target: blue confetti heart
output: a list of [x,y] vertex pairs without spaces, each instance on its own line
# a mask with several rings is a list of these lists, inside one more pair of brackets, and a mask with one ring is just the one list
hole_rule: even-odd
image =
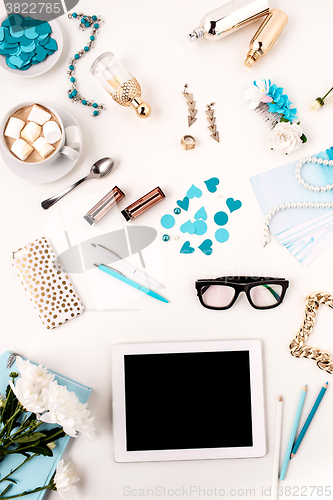
[[177,202],[176,202],[179,207],[184,210],[187,211],[189,207],[189,199],[188,197],[184,197],[183,200],[177,200]]
[[192,185],[189,190],[188,190],[186,194],[188,198],[193,199],[194,197],[199,198],[202,196],[202,191],[194,185],[192,183]]
[[186,241],[183,245],[180,251],[180,253],[189,254],[193,253],[195,250],[194,248],[190,246],[190,242],[188,241]]
[[207,220],[207,215],[206,211],[204,207],[201,207],[196,213],[194,217],[197,221],[197,219]]
[[206,255],[210,256],[213,252],[212,245],[212,240],[208,239],[205,239],[198,248]]
[[196,220],[193,224],[195,228],[195,234],[199,236],[200,236],[206,233],[207,229],[207,223],[202,220]]
[[232,198],[228,198],[226,201],[226,203],[231,213],[241,208],[242,206],[242,204],[240,200],[235,200]]
[[194,234],[196,230],[194,225],[191,221],[190,219],[180,226],[180,230],[182,233],[186,233],[187,232],[190,234]]
[[217,191],[217,186],[218,186],[220,182],[218,178],[214,177],[213,177],[204,182],[209,192],[213,193]]

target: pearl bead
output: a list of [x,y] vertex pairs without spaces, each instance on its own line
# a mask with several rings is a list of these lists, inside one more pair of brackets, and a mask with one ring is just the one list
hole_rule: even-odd
[[314,191],[314,186],[310,185],[308,189],[310,190],[308,191]]
[[301,208],[302,207],[302,203],[300,202],[297,203],[297,208]]
[[162,240],[165,242],[169,241],[170,238],[169,235],[165,234],[162,236]]
[[271,215],[267,215],[265,218],[266,222],[267,221],[271,220]]
[[291,208],[296,208],[297,206],[297,204],[293,202],[292,204],[291,202]]
[[295,176],[297,180],[300,180],[301,179],[301,175],[299,174],[298,174]]
[[301,164],[305,164],[306,163],[306,159],[302,158],[300,161]]
[[278,212],[280,210],[279,206],[275,206],[277,207],[274,207],[274,212]]
[[320,189],[321,192],[325,192],[326,191],[326,187],[324,186],[323,185]]
[[309,184],[308,183],[304,183],[303,187],[306,189],[310,188],[309,187]]
[[316,157],[312,157],[311,160],[312,163],[317,163],[317,158]]
[[330,160],[329,162],[329,166],[333,166],[333,160]]
[[331,203],[327,202],[329,203],[326,203],[325,207],[326,205],[326,208],[330,208],[331,207]]
[[181,213],[181,209],[177,207],[174,209],[174,213],[177,215],[179,215]]
[[290,203],[286,203],[285,206],[286,209],[290,209],[291,207]]
[[308,203],[307,202],[303,202],[302,206],[304,207],[302,208],[308,208]]
[[308,205],[309,208],[313,208],[314,207],[314,203],[313,202],[309,202]]
[[266,239],[268,237],[268,233],[269,232],[265,231],[264,230],[263,235]]
[[268,239],[266,238],[265,237],[263,241],[264,245],[265,246],[266,246],[268,242]]
[[301,164],[300,162],[296,164],[296,168],[299,169],[302,167],[302,162]]
[[303,179],[299,179],[299,183],[300,185],[304,185],[304,180]]
[[332,188],[333,187],[329,184],[327,185],[326,186],[326,191],[330,191]]
[[284,210],[285,209],[285,205],[283,204],[281,204],[279,208],[281,209],[279,210]]
[[320,203],[320,208],[325,208],[325,203],[321,202],[323,203]]
[[314,208],[320,208],[320,204],[316,202],[315,204],[314,202]]
[[298,168],[296,168],[295,171],[296,174],[300,174],[300,169]]
[[306,163],[310,163],[311,161],[311,157],[306,157],[306,161],[305,159]]
[[174,240],[178,240],[179,238],[179,236],[174,236]]
[[314,191],[317,192],[321,191],[320,190],[320,187],[316,186],[315,188],[314,186]]
[[323,164],[323,159],[319,158],[318,157],[317,162],[319,165]]
[[269,213],[269,215],[273,216],[275,212],[273,211],[275,210],[270,210]]
[[323,165],[327,166],[329,162],[326,158],[324,161],[323,159]]

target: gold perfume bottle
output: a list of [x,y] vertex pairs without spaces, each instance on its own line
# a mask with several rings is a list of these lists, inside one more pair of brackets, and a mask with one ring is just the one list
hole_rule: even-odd
[[288,18],[286,14],[280,10],[276,9],[272,9],[253,37],[250,43],[250,49],[244,63],[247,67],[251,68],[253,64],[257,61],[257,59],[267,54],[274,44],[288,22]]
[[149,117],[151,113],[151,109],[148,103],[144,102],[141,98],[141,87],[138,81],[121,63],[112,52],[106,52],[97,58],[91,66],[91,72],[117,103],[123,106],[127,107],[131,105],[135,110],[137,115],[141,118],[145,118]]

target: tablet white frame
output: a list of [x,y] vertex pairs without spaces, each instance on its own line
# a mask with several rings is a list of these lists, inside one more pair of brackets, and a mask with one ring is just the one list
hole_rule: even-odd
[[[156,343],[120,344],[113,346],[112,353],[113,418],[114,452],[114,458],[116,462],[140,462],[211,459],[240,458],[262,457],[266,454],[265,421],[263,387],[262,354],[261,344],[260,340],[223,340],[219,341],[200,341]],[[250,373],[252,420],[253,447],[201,449],[134,451],[126,451],[125,388],[124,381],[124,356],[132,354],[144,354],[196,352],[231,351],[249,351],[250,359]]]

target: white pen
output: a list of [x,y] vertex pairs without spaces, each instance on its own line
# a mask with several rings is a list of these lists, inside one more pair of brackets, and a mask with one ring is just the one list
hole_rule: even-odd
[[164,287],[154,279],[150,277],[144,272],[138,269],[133,265],[125,260],[121,259],[121,257],[113,251],[102,245],[92,243],[92,246],[96,247],[101,253],[110,258],[111,255],[113,258],[119,259],[117,262],[120,268],[125,269],[131,273],[136,275],[139,278],[145,281],[148,285],[153,286],[160,288]]

